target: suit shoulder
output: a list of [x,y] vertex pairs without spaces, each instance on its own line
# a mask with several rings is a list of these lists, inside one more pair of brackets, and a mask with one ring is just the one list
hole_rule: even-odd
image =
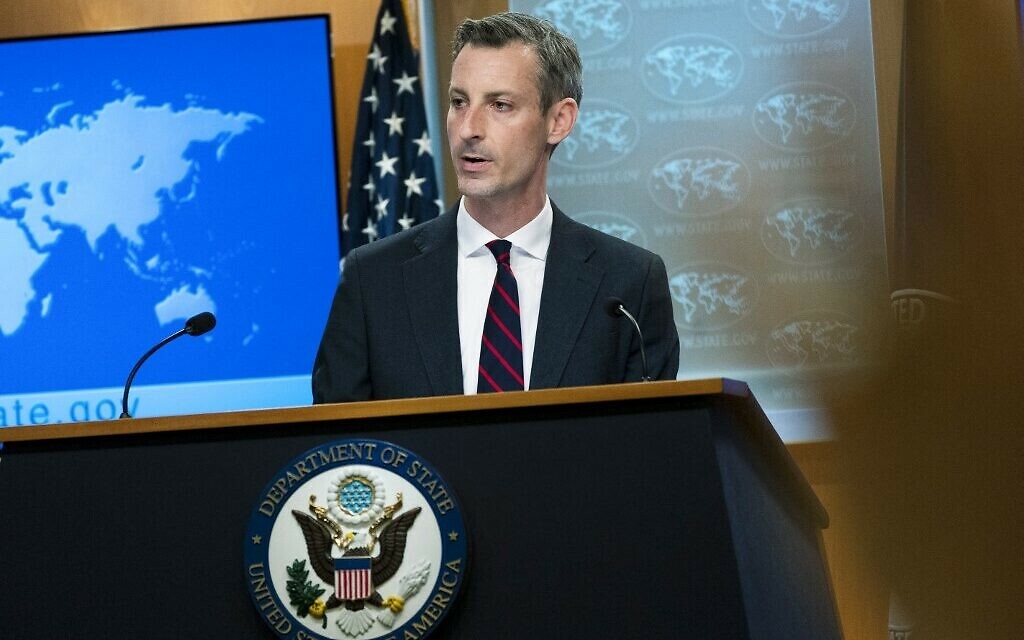
[[617,260],[623,260],[631,262],[648,264],[653,260],[660,260],[659,256],[653,252],[617,237],[608,234],[568,218],[567,225],[573,232],[587,239],[594,247],[597,252],[605,255],[612,256]]
[[348,255],[353,257],[361,264],[377,264],[381,262],[401,261],[418,254],[425,243],[430,243],[441,237],[451,225],[451,221],[446,217],[450,214],[446,214],[384,238],[361,246],[354,249]]

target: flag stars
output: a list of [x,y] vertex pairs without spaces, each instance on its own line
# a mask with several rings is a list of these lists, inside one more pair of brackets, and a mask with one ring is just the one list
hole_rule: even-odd
[[366,235],[368,242],[372,242],[377,239],[379,234],[373,222],[370,218],[367,218],[366,225],[367,226],[362,229],[362,233]]
[[390,199],[386,199],[381,197],[382,196],[377,196],[377,202],[375,206],[378,221],[384,219],[387,215],[387,208],[390,202]]
[[377,43],[374,43],[371,53],[367,57],[373,64],[374,70],[384,73],[384,65],[388,58],[389,57],[383,55]]
[[394,110],[389,118],[384,118],[383,121],[389,126],[389,135],[403,135],[403,129],[402,129],[405,118],[397,116],[397,114]]
[[396,78],[391,81],[399,87],[395,97],[400,96],[403,92],[407,92],[414,96],[415,93],[414,83],[418,80],[418,76],[409,76],[405,70],[402,70],[402,78]]
[[[376,112],[379,101],[375,87],[372,87],[371,94],[363,98],[363,102],[369,102],[371,105],[372,114],[376,114]],[[372,133],[371,138],[372,140]]]
[[[382,239],[392,233],[411,228],[425,220],[435,217],[435,210],[444,213],[446,204],[438,196],[434,169],[431,163],[436,157],[431,136],[426,130],[423,108],[422,76],[415,66],[405,62],[415,57],[402,16],[391,4],[381,10],[371,28],[374,40],[367,48],[364,66],[366,89],[360,94],[356,132],[352,144],[352,165],[360,168],[350,176],[348,210],[340,214],[344,237],[343,255],[353,247]],[[431,162],[419,162],[425,154]]]
[[425,129],[420,138],[415,139],[411,141],[418,146],[417,157],[425,153],[431,156],[433,156],[431,145],[431,140],[426,130]]
[[373,164],[380,169],[380,179],[389,174],[397,176],[394,166],[400,158],[397,156],[393,157],[389,157],[386,151],[384,151],[381,160]]
[[379,31],[379,35],[382,36],[387,33],[395,34],[394,26],[398,19],[390,14],[389,10],[386,10],[380,21]]
[[406,193],[406,197],[409,198],[411,194],[415,193],[416,195],[423,196],[421,186],[422,183],[426,182],[426,178],[418,178],[415,173],[415,171],[412,171],[407,179],[403,181],[407,188]]

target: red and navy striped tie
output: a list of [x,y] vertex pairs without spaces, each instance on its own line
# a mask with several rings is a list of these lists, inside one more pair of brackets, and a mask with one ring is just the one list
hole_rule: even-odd
[[494,256],[497,263],[497,270],[489,299],[482,337],[478,382],[478,393],[524,390],[522,341],[518,291],[516,280],[510,266],[510,255],[511,243],[506,240],[494,240],[486,244]]

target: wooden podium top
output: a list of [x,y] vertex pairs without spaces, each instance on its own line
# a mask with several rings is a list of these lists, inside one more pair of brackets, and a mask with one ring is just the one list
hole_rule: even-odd
[[[538,390],[495,394],[466,395],[357,402],[296,407],[184,415],[0,428],[0,442],[42,441],[230,428],[340,421],[449,413],[463,413],[492,410],[667,398],[697,398],[703,396],[724,396],[740,399],[752,396],[746,383],[724,378],[712,378],[684,381],[666,381]],[[762,454],[786,477],[821,528],[828,527],[828,515],[789,453],[762,413],[762,419],[749,426]],[[751,398],[753,409],[760,413],[760,406]]]
[[193,430],[275,424],[301,423],[486,410],[642,399],[723,394],[740,397],[749,396],[749,389],[745,383],[723,378],[684,381],[667,381],[539,390],[520,392],[371,401],[298,407],[201,414],[0,428],[0,442],[8,442]]

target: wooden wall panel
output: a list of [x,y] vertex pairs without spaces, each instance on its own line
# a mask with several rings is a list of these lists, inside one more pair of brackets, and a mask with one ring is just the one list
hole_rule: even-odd
[[844,637],[848,640],[881,640],[887,636],[889,588],[884,579],[877,571],[861,540],[857,509],[851,492],[852,488],[836,443],[825,442],[788,445],[790,452],[830,516],[830,527],[822,532],[822,542],[828,562]]

